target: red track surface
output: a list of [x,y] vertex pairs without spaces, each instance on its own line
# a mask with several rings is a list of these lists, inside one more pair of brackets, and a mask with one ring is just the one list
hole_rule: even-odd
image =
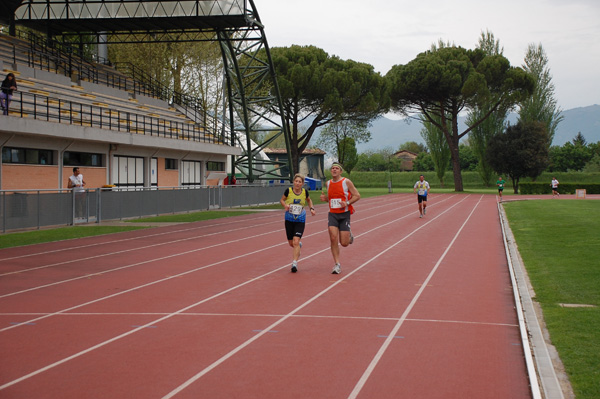
[[4,250],[0,251],[0,398],[6,398],[400,398],[531,398],[511,285],[494,195],[431,195],[426,217],[419,219],[415,195],[399,194],[360,200],[352,220],[355,244],[341,249],[342,275],[330,275],[333,265],[326,228],[326,209],[321,205],[307,223],[298,274],[290,274],[291,252],[284,235],[282,212],[273,212]]

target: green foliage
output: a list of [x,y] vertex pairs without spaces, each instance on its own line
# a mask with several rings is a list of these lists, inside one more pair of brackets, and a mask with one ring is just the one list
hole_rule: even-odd
[[487,159],[490,164],[499,175],[507,175],[512,179],[514,192],[518,194],[519,180],[524,177],[530,177],[534,179],[542,173],[546,168],[548,164],[548,137],[545,124],[538,122],[529,122],[527,123],[519,122],[515,125],[509,126],[505,132],[494,136],[490,139],[487,149]]
[[460,112],[487,103],[491,111],[510,108],[532,92],[534,85],[533,78],[520,68],[511,67],[509,61],[501,55],[487,55],[481,49],[469,50],[453,46],[440,48],[422,53],[407,64],[393,66],[386,76],[390,86],[391,108],[398,112],[407,115],[414,113],[421,114],[431,123],[437,126],[444,134],[451,152],[455,189],[462,192],[462,181],[458,148],[459,140],[488,116],[484,116],[463,132],[458,131],[458,116]]
[[420,154],[421,152],[425,152],[427,151],[427,147],[423,144],[412,141],[410,141],[402,144],[398,147],[398,151],[402,151],[403,150],[412,152],[416,154]]
[[413,162],[413,169],[416,171],[435,171],[435,165],[432,157],[430,153],[423,152],[418,154],[417,158]]
[[356,146],[354,138],[350,137],[346,137],[341,140],[338,147],[338,161],[343,165],[345,170],[350,174],[354,168],[358,161],[358,155]]
[[[351,171],[358,161],[358,157],[356,148],[356,144],[363,142],[368,142],[371,138],[371,134],[368,130],[368,124],[363,122],[341,121],[337,121],[325,126],[321,131],[316,146],[331,153],[336,154],[335,158],[344,165],[346,170]],[[348,139],[353,139],[351,143]],[[342,145],[346,142],[346,146]]]
[[[493,169],[487,161],[486,154],[487,144],[490,138],[497,134],[502,132],[506,127],[506,121],[507,111],[506,107],[494,111],[491,108],[491,104],[495,103],[495,99],[484,103],[478,104],[469,111],[466,122],[467,126],[474,126],[469,135],[469,142],[477,159],[477,168],[482,180],[486,186],[491,186],[494,173]],[[486,33],[482,32],[478,43],[478,48],[482,50],[488,56],[503,54],[503,48],[501,48],[500,43],[489,30]],[[461,170],[464,156],[461,151]],[[477,121],[484,120],[477,125]],[[487,118],[484,117],[489,114]]]
[[583,172],[600,172],[600,154],[595,154],[590,161],[588,161],[583,169]]
[[526,52],[524,70],[535,79],[535,88],[532,95],[523,100],[520,104],[519,113],[519,120],[525,122],[541,122],[545,124],[548,132],[549,140],[549,144],[553,140],[558,124],[564,119],[554,97],[554,87],[548,66],[548,58],[541,44],[538,45],[530,44]]
[[[432,116],[436,119],[437,125],[431,122],[423,116],[421,116],[423,127],[420,133],[427,145],[431,159],[433,163],[436,174],[442,185],[444,184],[444,177],[449,165],[451,156],[451,152],[443,131],[439,128],[437,126],[442,123],[441,119],[438,120],[437,116]],[[446,124],[450,123],[451,118],[446,120]],[[452,130],[450,126],[447,126],[448,130]]]
[[479,162],[478,158],[472,146],[464,144],[460,144],[459,147],[461,171],[477,171],[477,169]]
[[591,159],[593,155],[592,148],[590,147],[579,144],[573,144],[572,142],[568,142],[561,146],[552,146],[549,151],[550,162],[549,167],[549,171],[559,171],[563,172],[570,171],[581,171]]
[[[323,50],[313,46],[300,46],[295,45],[288,47],[271,48],[271,54],[283,103],[284,115],[287,125],[291,127],[290,136],[290,147],[293,171],[298,171],[300,155],[308,145],[316,129],[334,122],[349,121],[367,123],[387,110],[388,98],[383,77],[370,65],[349,60],[345,61],[335,56],[331,56]],[[312,120],[303,133],[298,130],[301,121]]]
[[393,156],[394,152],[391,147],[387,147],[377,151],[368,151],[358,155],[358,161],[354,169],[358,171],[368,172],[371,171],[397,171],[401,169],[401,161]]

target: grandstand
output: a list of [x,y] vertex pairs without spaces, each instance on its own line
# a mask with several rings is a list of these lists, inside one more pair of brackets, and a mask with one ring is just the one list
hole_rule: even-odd
[[[96,2],[77,0],[4,0],[0,5],[0,73],[15,75],[18,87],[13,96],[8,116],[0,116],[0,218],[1,232],[13,229],[127,218],[212,208],[276,202],[280,195],[279,189],[270,190],[274,180],[285,182],[281,170],[289,170],[289,166],[272,160],[263,152],[267,144],[250,141],[251,132],[273,133],[272,139],[283,133],[288,146],[289,139],[264,30],[252,0],[157,0],[103,0]],[[133,65],[106,62],[107,37],[114,43],[133,43],[193,41],[204,35],[218,42],[222,52],[225,101],[219,115],[210,114],[201,108],[198,100],[163,86]],[[84,215],[75,213],[75,195],[65,187],[74,167],[79,167],[87,183]],[[238,185],[222,190],[232,174],[236,174]],[[268,61],[256,64],[257,54],[265,50]],[[91,55],[81,51],[85,45],[96,52]]]
[[0,57],[3,75],[11,72],[17,77],[18,89],[13,96],[8,119],[4,118],[0,126],[3,160],[0,184],[2,190],[64,188],[73,166],[79,166],[89,187],[112,185],[119,187],[203,185],[212,171],[220,172],[224,178],[227,155],[239,155],[242,149],[230,145],[230,139],[201,125],[189,116],[194,114],[176,107],[170,100],[174,94],[148,81],[139,81],[110,66],[82,60],[75,56],[44,46],[37,45],[41,39],[26,39],[0,34]]

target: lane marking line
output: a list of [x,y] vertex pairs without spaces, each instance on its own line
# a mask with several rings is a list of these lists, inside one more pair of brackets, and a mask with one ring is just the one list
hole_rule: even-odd
[[[397,242],[344,276],[339,280],[310,299],[276,322],[272,324],[263,331],[240,345],[216,361],[165,397],[171,397],[207,373],[262,336],[267,332],[285,321],[300,310],[308,305],[366,266],[390,250],[439,218],[471,196],[467,195],[433,218],[420,225]],[[158,319],[152,321],[141,326],[69,356],[0,386],[0,391],[84,355],[142,330],[148,326],[154,325],[178,315],[213,299],[219,297],[251,283],[265,276],[275,273],[288,267],[287,262],[285,265],[250,280],[231,287],[227,289]],[[118,293],[67,309],[33,320],[34,321],[73,310],[104,299],[120,295],[125,292]],[[363,235],[403,219],[410,216],[406,215],[360,234]],[[212,265],[219,264],[251,254],[260,252],[265,249],[262,249],[222,261],[216,262]],[[305,257],[305,259],[330,250],[329,246],[322,250]],[[13,328],[13,326],[0,330],[0,332]],[[139,287],[156,284],[153,282]],[[286,244],[281,243],[268,248]],[[127,291],[132,291],[136,288]]]
[[[411,232],[398,241],[376,255],[343,277],[337,282],[331,285],[320,292],[277,321],[268,326],[266,330],[273,329],[313,302],[338,285],[342,281],[350,277],[357,272],[417,232],[427,226],[465,200],[468,196],[462,199],[432,219],[420,225]],[[249,339],[232,350],[190,378],[182,384],[166,395],[161,399],[170,399],[196,381],[257,340],[265,334],[264,331]],[[385,341],[391,341],[392,337]],[[375,228],[370,231],[377,229]]]
[[358,395],[364,386],[391,343],[393,338],[403,324],[421,296],[427,286],[431,280],[462,231],[481,202],[483,195],[482,195],[471,211],[468,216],[454,236],[452,240],[435,265],[405,310],[403,314],[389,334],[388,338],[384,342],[372,360],[348,397],[350,399],[355,399]]

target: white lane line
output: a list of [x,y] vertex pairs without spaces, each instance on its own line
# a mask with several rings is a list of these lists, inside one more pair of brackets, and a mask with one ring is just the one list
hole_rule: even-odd
[[[108,299],[156,284],[176,278],[217,265],[221,264],[263,251],[266,251],[279,246],[287,244],[285,241],[280,243],[251,252],[249,252],[224,260],[190,270],[171,276],[138,286],[107,296],[52,313],[48,315],[0,329],[1,332],[8,330],[49,317]],[[232,241],[221,243],[210,246],[166,256],[159,258],[155,258],[145,261],[127,265],[101,272],[86,275],[75,278],[52,283],[0,296],[2,298],[14,295],[28,292],[73,281],[129,268],[137,266],[188,254],[224,245],[232,244],[241,241],[239,240]],[[280,230],[275,230],[253,236],[246,239],[248,239],[270,234],[279,233]],[[392,209],[388,211],[362,219],[364,220],[387,213],[392,212]],[[303,257],[305,260],[322,252],[322,250],[312,255]],[[305,237],[323,233],[323,231],[319,231]],[[380,226],[382,228],[385,224]]]
[[425,289],[449,251],[453,246],[463,229],[482,200],[483,196],[482,195],[462,225],[456,233],[452,240],[435,265],[405,310],[403,314],[394,327],[389,333],[388,336],[355,386],[353,390],[348,397],[350,399],[356,398],[364,386],[377,365],[392,342],[392,341],[412,310]]
[[[191,237],[154,244],[150,246],[144,246],[118,251],[104,253],[99,255],[80,258],[24,269],[17,270],[9,272],[0,273],[0,277],[3,276],[22,273],[52,267],[60,266],[72,263],[78,263],[82,261],[93,259],[145,249],[161,245],[168,245],[173,243],[202,238],[248,229],[248,226],[221,231],[204,235]],[[176,233],[180,233],[189,232],[200,229],[205,229],[209,227],[219,227],[228,224],[239,224],[239,221],[214,224],[154,234],[147,235],[119,240],[113,240],[105,242],[77,246],[56,250],[29,254],[8,258],[0,259],[0,261],[19,259],[32,256],[44,255],[66,251],[78,250],[101,245],[110,245],[116,242],[121,243],[134,240],[145,239],[151,237],[159,237],[165,235],[169,236]],[[256,219],[272,219],[272,216],[262,216],[258,217],[252,221],[252,228],[263,226],[280,222],[279,218],[275,221],[257,224]],[[79,278],[86,278],[88,274]],[[374,208],[384,207],[382,205]],[[96,275],[99,273],[93,273],[92,275]],[[109,272],[110,270],[103,272]]]
[[[118,340],[126,337],[165,320],[169,319],[186,311],[249,284],[290,266],[286,263],[285,265],[213,295],[165,316],[147,323],[139,327],[67,357],[0,386],[0,390],[2,390],[84,355]],[[303,305],[297,308],[284,317],[278,322],[274,323],[264,330],[267,331],[272,330],[274,326],[278,325],[295,313],[331,289],[347,279],[356,272],[411,236],[443,215],[465,200],[468,196],[465,197],[427,222],[418,227],[395,244],[380,253],[353,271],[349,273],[328,288],[322,291]],[[267,332],[263,332],[242,344],[209,367],[212,369],[245,347],[258,338]],[[67,309],[48,315],[47,317],[60,314],[110,297],[118,296],[123,293],[116,293],[116,294]],[[406,215],[372,229],[368,231],[370,232],[396,222],[410,216]],[[315,256],[331,249],[328,245],[327,247],[311,255],[305,257],[305,259]],[[231,259],[214,263],[219,264],[231,260]],[[268,248],[269,249],[273,247],[288,243],[281,243]],[[0,331],[4,331],[16,326],[11,326]],[[257,253],[265,249],[252,252]],[[46,317],[42,317],[34,320],[42,319]],[[368,234],[367,232],[360,235]],[[201,377],[193,377],[197,379]],[[146,285],[152,285],[152,283]]]
[[[69,279],[54,282],[22,290],[0,295],[0,299],[62,284],[118,271],[178,256],[186,255],[190,253],[214,248],[219,246],[228,245],[239,242],[243,240],[252,239],[262,235],[279,233],[282,229],[275,229],[265,233],[220,243],[186,252],[182,252],[158,258],[149,259],[145,261],[87,274]],[[85,260],[94,259],[98,259],[107,256],[134,251],[142,249],[153,248],[159,245],[166,245],[178,242],[202,238],[241,230],[245,230],[249,227],[243,227],[236,229],[232,229],[222,232],[211,233],[203,236],[198,236],[161,243],[143,247],[139,247],[120,251],[112,252],[85,258],[80,258],[35,268],[27,269],[27,271],[58,266],[70,263],[78,263]],[[259,224],[256,224],[252,227],[257,227],[264,226],[276,223],[280,223],[279,219],[276,221]],[[389,211],[361,219],[364,220],[393,211]],[[308,235],[306,237],[322,233],[321,231]],[[12,274],[18,272],[13,272],[5,274]],[[379,207],[389,207],[382,205]],[[193,269],[200,270],[203,268]]]
[[[525,322],[524,303],[532,301],[525,283],[519,284],[517,282],[516,268],[513,262],[509,245],[508,232],[515,241],[510,228],[506,226],[507,221],[502,204],[497,204],[503,238],[503,242],[511,280],[515,302],[521,338],[531,391],[533,399],[541,399],[540,380],[545,384],[545,397],[550,398],[564,398],[561,387],[552,364],[551,360],[546,363],[547,367],[542,370],[536,369],[532,353],[532,348],[530,344],[530,333]],[[543,359],[550,359],[547,347],[538,323],[533,308],[530,308],[530,314],[534,315],[529,321],[528,325],[531,330],[532,341],[539,337],[538,345],[534,345],[533,351],[535,352],[538,363]],[[542,378],[548,375],[544,371],[549,372],[551,378]],[[518,254],[514,259],[518,262]],[[538,380],[538,371],[540,375]]]
[[[169,399],[171,398],[214,369],[264,335],[268,331],[273,329],[319,298],[345,280],[363,268],[407,239],[420,230],[428,225],[459,204],[467,198],[467,196],[432,219],[418,227],[398,241],[376,255],[346,275],[305,302],[277,321],[268,326],[261,332],[246,341],[192,377],[162,398],[163,399]],[[389,339],[393,339],[394,333]]]
[[[40,252],[28,253],[6,258],[0,258],[0,262],[24,258],[28,257],[46,255],[56,253],[81,249],[104,245],[111,245],[115,243],[120,243],[152,237],[156,237],[164,235],[169,235],[213,227],[219,227],[228,224],[241,223],[238,221],[231,221],[233,222],[217,223],[170,231],[127,238],[122,238],[103,242],[72,246],[64,248]],[[269,218],[268,216],[260,216],[252,220],[252,224],[257,219]],[[139,233],[150,232],[147,230],[138,230]],[[73,241],[76,239],[68,240],[56,241],[52,243],[67,241]],[[121,234],[127,232],[119,232],[111,234]],[[87,240],[95,237],[85,237]],[[43,243],[47,245],[51,243]],[[197,222],[189,222],[192,223],[199,223]],[[0,274],[1,276],[5,274]]]
[[[115,255],[152,248],[163,245],[170,245],[175,243],[204,238],[233,232],[243,230],[248,230],[247,226],[238,228],[197,236],[190,237],[143,246],[140,247],[130,248],[123,250],[104,253],[97,255],[74,259],[26,269],[17,270],[0,274],[0,277],[3,276],[22,273],[52,267],[66,265],[72,263],[79,263],[88,260],[101,258],[105,256],[110,256]],[[274,221],[265,223],[252,225],[257,227],[277,223]],[[153,236],[144,236],[140,238],[147,238]],[[163,233],[154,235],[155,236],[161,236]],[[69,251],[73,251],[73,247],[67,250]],[[195,230],[197,229],[189,229],[189,231]],[[180,230],[179,232],[184,232],[184,230]],[[128,240],[123,240],[123,242]]]
[[[138,286],[107,296],[90,301],[65,309],[45,315],[45,316],[19,323],[0,329],[1,332],[34,322],[57,315],[92,304],[156,284],[176,278],[198,271],[234,260],[263,251],[269,250],[278,246],[285,245],[285,241],[280,243],[251,252],[249,252],[224,260],[190,270],[171,276]],[[90,274],[72,279],[66,280],[32,288],[14,293],[0,296],[0,298],[30,291],[93,276],[124,269],[174,257],[207,249],[218,246],[231,244],[240,241],[238,240],[216,244],[212,246],[175,254],[164,257],[151,259],[143,262],[127,265],[107,271]],[[252,238],[275,233],[280,230],[259,234],[248,238]],[[392,212],[392,209],[388,211],[361,219],[364,220],[387,213]],[[312,255],[303,257],[303,259],[308,259],[326,250],[326,248]],[[395,220],[377,227],[379,228],[383,227],[396,221]],[[308,237],[322,233],[322,231],[305,236]],[[259,279],[271,273],[267,273],[262,276],[258,277]],[[358,237],[367,233],[361,233]],[[407,217],[407,215],[397,220]]]
[[[41,252],[27,253],[16,256],[4,258],[0,258],[0,262],[35,256],[39,256],[43,255],[88,248],[104,245],[111,245],[117,242],[119,243],[147,238],[186,232],[213,227],[219,227],[230,224],[240,224],[240,220],[230,221],[223,221],[223,219],[216,219],[224,222],[204,225],[193,227],[189,227],[171,231],[145,235],[128,238],[123,238],[102,242],[82,245],[72,246],[65,248],[45,251]],[[243,220],[250,222],[254,227],[256,220],[270,218],[273,216],[271,215],[265,215],[261,216],[257,216],[249,220]],[[143,233],[148,232],[148,230],[140,230],[139,233]],[[188,224],[195,223],[200,223],[198,222],[191,222]],[[65,241],[75,241],[73,240],[62,240]],[[10,273],[0,274],[1,276]],[[112,233],[116,235],[121,233]],[[56,241],[53,243],[60,242],[62,241]],[[92,237],[84,237],[87,238],[94,238]]]

